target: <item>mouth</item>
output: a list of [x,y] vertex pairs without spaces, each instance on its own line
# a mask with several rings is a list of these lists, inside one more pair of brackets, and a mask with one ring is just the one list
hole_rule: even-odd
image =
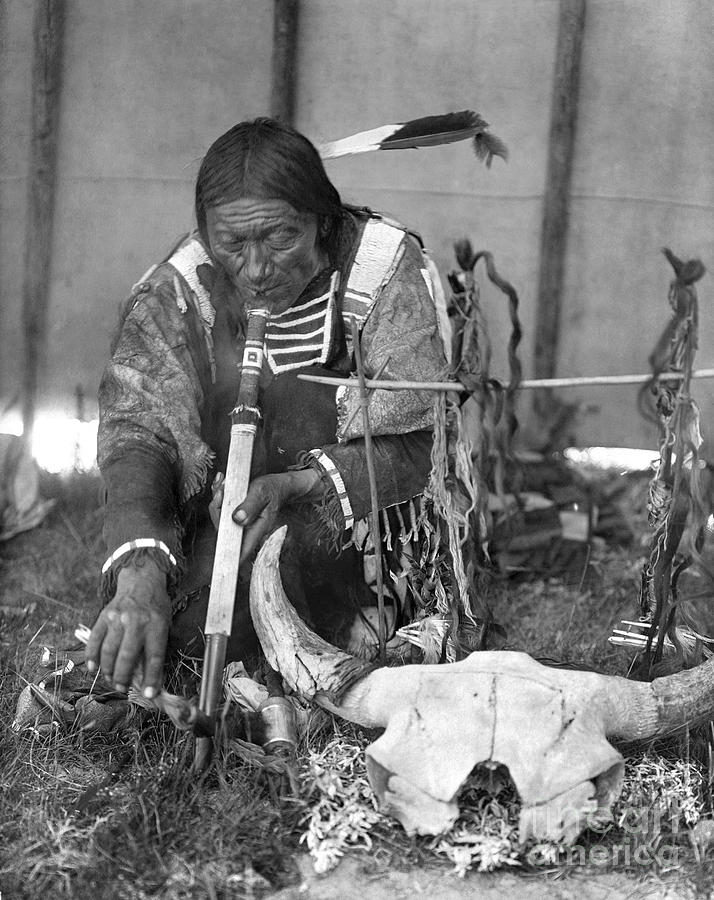
[[265,286],[257,287],[245,284],[241,285],[252,297],[266,297],[274,293],[280,289],[280,285]]

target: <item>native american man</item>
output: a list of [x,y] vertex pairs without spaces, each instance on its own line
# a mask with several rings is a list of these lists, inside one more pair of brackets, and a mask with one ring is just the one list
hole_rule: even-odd
[[[368,515],[371,501],[357,392],[340,390],[340,382],[354,370],[350,322],[357,317],[366,375],[397,379],[433,379],[444,373],[445,361],[435,308],[429,262],[414,234],[366,209],[345,205],[327,176],[315,146],[294,130],[268,119],[240,123],[214,142],[203,160],[196,183],[196,229],[133,288],[101,383],[98,458],[106,489],[105,540],[110,554],[102,570],[105,605],[94,626],[86,652],[90,670],[98,666],[118,689],[127,688],[138,665],[144,666],[143,689],[149,698],[160,688],[167,647],[200,656],[215,538],[209,507],[221,501],[220,473],[224,471],[244,337],[246,302],[259,292],[270,309],[259,403],[262,416],[246,499],[232,515],[245,526],[241,572],[228,659],[244,658],[257,647],[246,602],[250,562],[263,538],[285,520],[293,525],[282,559],[283,580],[302,615],[319,629],[342,622],[349,596],[358,597],[363,570],[355,545],[347,548],[354,523]],[[417,503],[430,471],[432,404],[429,393],[378,391],[370,399],[379,502],[403,536],[415,532]],[[299,381],[296,373],[315,370],[335,376],[336,388]]]

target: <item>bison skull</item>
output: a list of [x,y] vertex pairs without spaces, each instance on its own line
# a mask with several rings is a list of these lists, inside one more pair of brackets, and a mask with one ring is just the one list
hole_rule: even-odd
[[329,645],[307,628],[287,600],[279,575],[279,558],[285,527],[266,540],[254,566],[251,587],[251,616],[268,661],[294,690],[341,717],[367,727],[382,727],[386,731],[366,750],[369,780],[384,809],[398,818],[408,833],[436,834],[448,829],[458,816],[457,792],[478,763],[506,765],[522,800],[520,838],[574,841],[591,815],[606,816],[621,790],[624,759],[607,739],[638,740],[662,735],[693,721],[709,717],[714,706],[709,682],[714,674],[714,660],[694,670],[644,683],[595,673],[551,668],[541,665],[526,654],[506,651],[478,652],[457,663],[445,665],[412,665],[378,669]]

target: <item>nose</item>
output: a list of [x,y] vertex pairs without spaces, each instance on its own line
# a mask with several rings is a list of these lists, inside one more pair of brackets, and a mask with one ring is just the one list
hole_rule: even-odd
[[264,285],[270,275],[272,266],[269,252],[257,244],[252,244],[247,246],[244,253],[243,270],[243,275],[247,282],[253,287],[257,289]]

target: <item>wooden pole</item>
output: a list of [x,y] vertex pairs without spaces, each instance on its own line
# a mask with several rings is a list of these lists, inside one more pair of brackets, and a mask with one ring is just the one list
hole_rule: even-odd
[[63,33],[65,13],[64,0],[36,0],[33,33],[32,94],[32,113],[22,302],[25,351],[23,382],[23,433],[25,443],[31,445],[37,402],[40,364],[46,348],[46,330],[55,190],[58,120],[62,64]]
[[274,0],[274,19],[271,82],[270,115],[286,124],[293,124],[295,93],[297,32],[298,12],[298,0]]
[[[569,214],[569,197],[576,131],[581,55],[585,22],[586,0],[561,0],[560,5],[545,191],[541,233],[539,286],[537,295],[534,358],[534,372],[537,378],[552,378],[556,373],[559,345],[563,283]],[[555,402],[549,392],[536,394],[535,406],[537,414],[549,417],[553,415]]]

